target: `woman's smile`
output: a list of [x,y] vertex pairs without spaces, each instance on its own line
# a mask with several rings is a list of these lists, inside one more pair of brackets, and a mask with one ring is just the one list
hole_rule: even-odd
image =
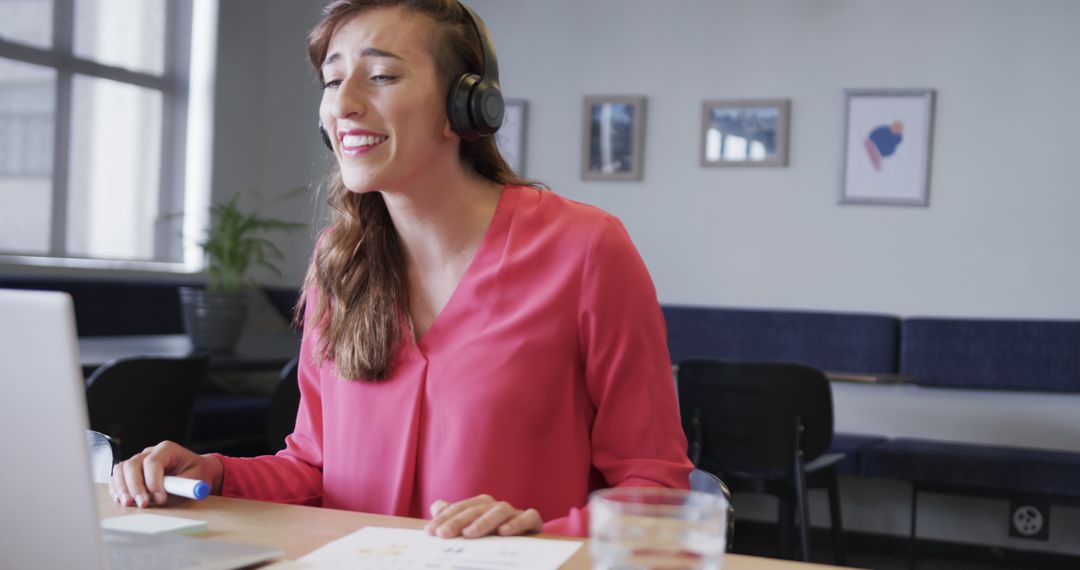
[[358,156],[373,150],[387,140],[390,137],[375,132],[362,129],[339,130],[338,136],[341,143],[340,147],[343,155],[350,156]]

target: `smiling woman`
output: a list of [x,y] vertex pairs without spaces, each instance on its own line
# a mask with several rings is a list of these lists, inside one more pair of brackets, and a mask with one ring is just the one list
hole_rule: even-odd
[[442,537],[546,532],[586,534],[588,493],[611,486],[688,487],[691,468],[677,410],[661,314],[651,280],[622,223],[603,211],[562,198],[514,175],[498,152],[492,134],[501,123],[503,109],[493,48],[481,19],[455,0],[339,1],[331,3],[309,39],[310,60],[325,87],[318,117],[336,161],[330,199],[336,214],[317,245],[301,304],[304,335],[298,369],[301,398],[295,430],[278,455],[247,459],[197,455],[167,442],[127,461],[111,482],[120,503],[161,504],[161,474],[176,474],[209,480],[217,494],[432,519],[427,530]]

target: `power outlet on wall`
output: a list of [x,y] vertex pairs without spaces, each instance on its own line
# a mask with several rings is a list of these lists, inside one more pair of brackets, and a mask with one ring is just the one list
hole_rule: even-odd
[[1009,518],[1009,536],[1044,541],[1048,540],[1050,520],[1050,506],[1048,501],[1039,499],[1025,498],[1015,498],[1010,501]]

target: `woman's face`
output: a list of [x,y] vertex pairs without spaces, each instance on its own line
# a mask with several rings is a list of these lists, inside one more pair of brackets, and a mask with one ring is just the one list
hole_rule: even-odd
[[437,176],[439,164],[456,159],[458,142],[449,125],[445,107],[446,88],[440,84],[429,43],[436,32],[436,24],[426,16],[398,8],[376,8],[360,13],[341,25],[333,34],[322,69],[324,88],[319,117],[331,139],[345,186],[352,191],[390,190],[417,182],[422,175]]

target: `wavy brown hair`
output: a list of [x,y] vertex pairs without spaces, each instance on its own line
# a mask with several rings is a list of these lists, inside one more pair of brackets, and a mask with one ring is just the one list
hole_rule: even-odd
[[[407,281],[402,246],[381,193],[376,191],[360,194],[349,191],[343,184],[339,168],[335,166],[330,178],[329,202],[333,213],[329,228],[321,236],[296,309],[297,323],[309,294],[318,294],[312,321],[321,333],[317,353],[320,358],[332,360],[343,379],[377,381],[388,377],[394,356],[401,345],[404,334],[412,334]],[[439,82],[448,92],[453,79],[465,72],[482,73],[482,47],[466,12],[456,0],[334,0],[323,9],[323,18],[308,35],[309,59],[323,85],[321,70],[332,35],[342,24],[363,11],[383,7],[400,7],[425,15],[437,24],[438,33],[431,39],[429,48],[435,59]],[[541,186],[516,175],[501,156],[491,136],[472,141],[460,141],[459,154],[463,164],[485,178],[504,184]]]

